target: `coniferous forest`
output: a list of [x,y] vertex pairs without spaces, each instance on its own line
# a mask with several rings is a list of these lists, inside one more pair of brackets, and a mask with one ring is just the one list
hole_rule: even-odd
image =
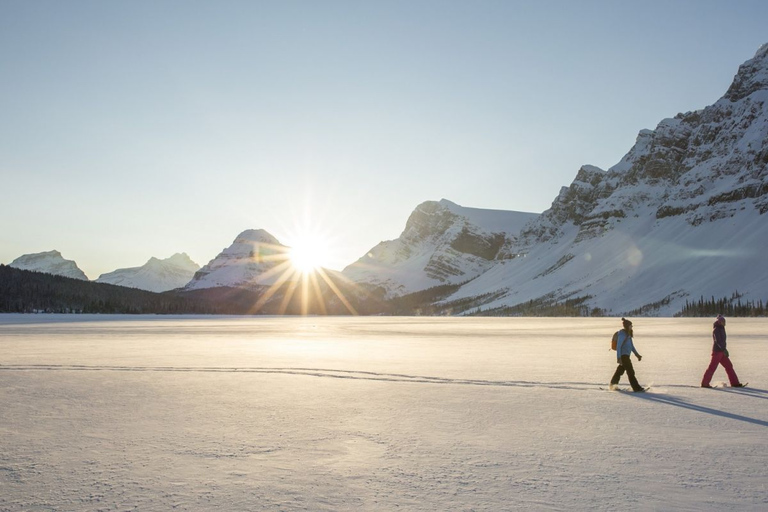
[[[332,288],[323,283],[317,287],[319,294],[309,301],[303,301],[295,283],[285,286],[273,294],[267,293],[266,287],[249,289],[233,288],[214,288],[190,291],[176,290],[159,293],[17,269],[0,264],[0,313],[86,313],[109,314],[314,314],[345,315],[349,314],[422,315],[449,315],[475,306],[471,304],[447,303],[439,308],[434,305],[435,301],[451,294],[457,286],[441,286],[388,300],[383,299],[383,290],[352,288],[337,280]],[[714,316],[718,314],[734,317],[767,316],[764,300],[744,300],[737,290],[728,298],[701,298],[697,301],[686,301],[685,306],[674,316],[691,317]],[[586,307],[583,303],[587,296],[560,302],[550,300],[531,301],[512,308],[484,310],[480,306],[469,314],[487,316],[601,316],[604,312]],[[643,317],[642,310],[629,313]],[[341,291],[342,300],[332,290]],[[263,300],[266,293],[268,300]]]
[[713,297],[706,299],[702,297],[697,301],[687,301],[678,316],[689,317],[696,317],[715,316],[719,314],[734,317],[757,317],[766,316],[767,313],[764,301],[760,300],[754,301],[742,301],[740,293],[736,292],[729,298],[716,299]]
[[344,292],[347,305],[343,304],[326,284],[318,285],[318,298],[308,301],[304,301],[296,283],[287,283],[271,295],[267,291],[267,287],[256,287],[249,289],[221,287],[189,291],[178,290],[156,293],[138,289],[80,280],[51,274],[22,270],[0,264],[0,313],[86,313],[109,314],[230,314],[234,315],[263,314],[328,314],[335,315],[358,314],[376,314],[389,311],[389,307],[382,301],[366,293],[359,293],[344,287],[342,283],[335,283],[335,288]]
[[160,294],[136,289],[86,281],[43,273],[16,269],[5,265],[0,265],[0,312],[11,313],[31,313],[35,312],[56,313],[146,314],[206,314],[219,312],[209,303],[165,293]]

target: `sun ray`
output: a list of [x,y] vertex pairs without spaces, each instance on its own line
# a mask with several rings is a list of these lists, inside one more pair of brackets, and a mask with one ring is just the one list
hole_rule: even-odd
[[318,306],[322,315],[326,315],[327,311],[320,287],[317,278],[317,272],[309,274],[310,281],[316,297]]
[[[291,300],[295,292],[299,285],[299,281],[293,280],[288,283],[288,287],[283,297],[280,305],[278,310],[278,314],[284,315],[289,306]],[[296,275],[295,270],[291,276]]]
[[[283,314],[319,314],[326,315],[330,312],[348,313],[354,315],[359,314],[349,297],[345,297],[345,292],[357,295],[358,285],[336,271],[326,270],[324,263],[330,256],[332,250],[334,237],[318,227],[314,218],[308,217],[286,234],[285,241],[287,245],[260,244],[255,246],[251,255],[254,262],[266,264],[262,266],[267,268],[253,280],[261,285],[262,291],[248,310],[248,314],[270,313]],[[335,297],[344,309],[340,310]],[[367,295],[366,290],[360,289],[362,293]],[[333,308],[327,301],[334,302]]]
[[260,280],[264,280],[272,278],[276,274],[280,273],[281,275],[287,271],[295,271],[291,264],[289,260],[285,259],[280,263],[260,274],[259,277]]
[[301,278],[301,295],[300,299],[301,307],[301,315],[308,315],[309,297],[308,281],[310,274],[308,273],[302,273]]
[[257,313],[266,303],[282,286],[296,272],[287,261],[278,266],[287,267],[277,279],[259,299],[249,311],[249,314]]
[[336,295],[343,304],[351,314],[356,316],[359,314],[352,305],[343,294],[322,268],[317,269],[317,273],[326,283]]

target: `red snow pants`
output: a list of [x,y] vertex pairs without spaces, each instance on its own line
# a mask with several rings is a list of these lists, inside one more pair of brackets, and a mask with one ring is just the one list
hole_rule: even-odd
[[734,370],[731,362],[724,352],[713,352],[710,363],[704,374],[701,384],[703,386],[709,386],[712,378],[717,368],[720,364],[724,367],[731,385],[732,386],[739,385],[739,380]]

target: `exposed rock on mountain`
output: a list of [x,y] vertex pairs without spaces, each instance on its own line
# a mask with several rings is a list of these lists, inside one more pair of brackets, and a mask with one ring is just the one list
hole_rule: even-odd
[[591,166],[582,166],[571,186],[563,188],[548,210],[525,228],[511,250],[528,257],[499,264],[446,300],[500,312],[527,302],[548,302],[578,299],[585,309],[595,308],[614,313],[673,314],[689,299],[731,296],[757,300],[768,296],[768,274],[763,258],[768,248],[768,142],[768,46],[764,46],[740,68],[726,95],[710,107],[661,121],[655,130],[641,130],[634,146],[621,161],[606,172]]
[[388,297],[397,296],[440,285],[461,283],[471,280],[489,269],[497,259],[508,258],[515,256],[510,249],[518,232],[525,223],[536,218],[538,214],[462,207],[443,198],[440,202],[428,201],[418,206],[407,221],[405,229],[398,239],[381,243],[356,262],[343,270],[343,275],[352,281],[384,288]]
[[64,259],[59,251],[53,249],[52,251],[23,255],[11,262],[9,266],[23,270],[27,270],[40,272],[83,280],[89,280],[85,274],[77,265],[74,261]]
[[744,209],[755,208],[761,213],[768,211],[768,176],[765,169],[768,164],[768,115],[765,110],[768,99],[768,45],[764,45],[753,58],[742,65],[726,95],[713,105],[699,111],[686,113],[661,121],[655,130],[641,130],[635,145],[620,162],[606,172],[592,166],[582,167],[570,187],[564,187],[551,206],[538,221],[524,230],[522,238],[529,244],[545,241],[558,236],[569,225],[579,226],[581,238],[600,236],[623,218],[634,213],[645,215],[647,208],[653,208],[656,219],[681,215],[691,225],[727,218]]
[[103,274],[95,281],[156,292],[161,292],[182,287],[189,283],[196,271],[200,269],[199,265],[190,259],[186,253],[178,253],[166,259],[162,260],[153,257],[142,266],[133,268],[119,269],[109,273]]
[[219,287],[235,287],[246,288],[271,285],[278,281],[289,268],[288,253],[288,248],[280,244],[278,240],[265,230],[246,230],[236,237],[232,245],[224,250],[215,258],[194,274],[192,279],[184,288],[191,290]]

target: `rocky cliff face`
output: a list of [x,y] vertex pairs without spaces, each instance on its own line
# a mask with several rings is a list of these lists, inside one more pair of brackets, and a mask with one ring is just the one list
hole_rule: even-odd
[[23,270],[27,270],[40,272],[83,280],[88,280],[87,276],[77,265],[74,261],[64,259],[59,251],[53,249],[52,251],[23,255],[13,261],[9,266]]
[[205,266],[195,273],[191,281],[187,284],[186,289],[191,290],[218,287],[237,287],[246,288],[270,285],[276,282],[289,267],[288,256],[288,248],[280,244],[278,240],[265,230],[246,230],[236,237],[233,243]]
[[581,239],[602,235],[623,219],[636,214],[645,216],[650,207],[656,219],[679,216],[692,226],[730,217],[745,209],[756,209],[761,215],[768,210],[768,108],[768,46],[764,45],[752,59],[743,64],[726,94],[714,104],[700,111],[686,113],[661,121],[655,130],[641,130],[635,145],[620,162],[606,172],[591,166],[582,167],[571,186],[563,189],[548,211],[521,235],[528,245],[556,238],[570,225],[579,226]]
[[103,274],[95,281],[105,283],[157,292],[161,292],[184,287],[193,277],[200,266],[189,258],[186,253],[177,253],[170,257],[162,260],[153,257],[142,266],[133,268],[119,269],[109,273]]
[[768,285],[762,256],[768,249],[768,144],[768,46],[763,46],[754,57],[742,65],[724,97],[701,111],[683,113],[661,121],[655,130],[641,130],[634,146],[618,164],[605,171],[592,166],[582,166],[571,185],[562,189],[549,209],[523,229],[510,251],[528,257],[498,264],[446,301],[480,298],[473,304],[492,309],[513,306],[528,301],[579,299],[583,304],[615,313],[642,311],[646,314],[674,314],[688,298],[731,296],[734,292],[753,300],[768,298]]
[[[618,163],[606,171],[593,166],[581,166],[570,186],[562,188],[549,209],[542,214],[465,208],[446,200],[422,202],[411,214],[399,238],[381,243],[343,271],[344,278],[363,287],[350,286],[349,293],[365,295],[371,286],[380,289],[370,297],[392,298],[437,287],[423,294],[433,311],[457,313],[490,312],[521,315],[525,306],[575,304],[580,310],[614,314],[672,315],[681,310],[685,301],[706,297],[741,297],[749,301],[768,299],[768,278],[764,261],[768,243],[768,46],[763,46],[751,60],[742,65],[725,95],[711,106],[662,120],[654,130],[640,130],[635,144]],[[287,265],[287,249],[265,231],[244,231],[235,242],[196,274],[187,289],[224,286],[251,287],[274,284]]]
[[383,287],[388,297],[396,296],[440,285],[461,283],[473,279],[489,268],[497,258],[510,257],[509,249],[523,224],[537,217],[537,214],[470,208],[465,208],[444,199],[439,202],[428,201],[419,205],[410,216],[403,232],[398,239],[380,243],[356,262],[344,269],[343,275],[354,282]]

